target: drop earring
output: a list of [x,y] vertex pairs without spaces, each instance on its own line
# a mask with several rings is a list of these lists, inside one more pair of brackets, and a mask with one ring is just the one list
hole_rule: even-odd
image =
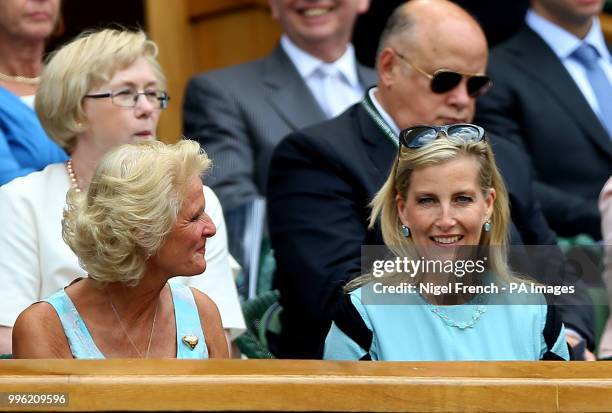
[[490,219],[487,219],[484,224],[483,227],[484,231],[486,232],[490,232],[492,227],[492,225]]
[[405,225],[402,225],[401,228],[401,233],[405,238],[409,238],[411,236],[411,232],[409,228]]

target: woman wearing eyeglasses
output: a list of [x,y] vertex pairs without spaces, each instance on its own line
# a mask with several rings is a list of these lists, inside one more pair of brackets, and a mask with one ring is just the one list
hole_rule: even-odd
[[[0,188],[0,282],[0,351],[10,353],[10,332],[18,314],[31,304],[47,297],[87,273],[79,266],[78,259],[61,238],[61,220],[68,190],[86,192],[99,161],[110,149],[118,145],[154,139],[159,116],[168,103],[169,98],[165,91],[165,79],[156,58],[158,47],[141,32],[104,30],[85,34],[65,46],[52,56],[43,72],[36,102],[36,109],[47,132],[71,156],[67,162],[51,164],[42,171],[20,178]],[[224,326],[234,337],[245,327],[230,269],[224,220],[218,199],[208,187],[203,187],[207,212],[217,227],[217,235],[211,238],[206,247],[207,270],[205,275],[181,280],[207,292],[219,307]]]
[[541,293],[531,291],[539,285],[518,279],[511,274],[506,261],[506,243],[509,214],[507,193],[482,129],[475,125],[463,124],[439,127],[419,126],[402,131],[400,150],[387,180],[372,202],[371,226],[380,218],[384,242],[393,255],[374,262],[371,272],[347,285],[348,294],[335,319],[325,343],[324,358],[329,359],[416,360],[515,360],[569,359],[563,326],[553,306],[549,306]]

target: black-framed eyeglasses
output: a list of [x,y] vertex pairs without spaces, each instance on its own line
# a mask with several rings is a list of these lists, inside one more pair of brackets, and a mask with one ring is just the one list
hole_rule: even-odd
[[401,144],[406,147],[413,149],[420,148],[432,142],[442,136],[460,139],[466,142],[479,142],[486,139],[486,135],[484,129],[478,125],[470,124],[453,124],[440,126],[432,125],[420,125],[401,130],[399,139]]
[[441,69],[437,70],[431,75],[411,62],[406,57],[394,50],[395,54],[415,70],[430,79],[430,87],[432,91],[437,94],[447,93],[459,85],[464,77],[467,78],[467,89],[469,96],[476,98],[487,92],[492,87],[492,80],[484,73],[471,74],[454,71],[447,69]]
[[151,104],[157,109],[163,109],[167,108],[170,96],[164,91],[153,89],[140,92],[130,89],[101,93],[84,95],[85,98],[103,99],[101,98],[111,98],[111,102],[115,105],[120,107],[131,108],[136,106],[139,96],[143,95],[147,100]]

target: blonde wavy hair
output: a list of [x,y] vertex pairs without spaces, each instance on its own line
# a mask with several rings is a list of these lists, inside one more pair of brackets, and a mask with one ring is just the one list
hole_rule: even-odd
[[41,78],[35,101],[35,110],[46,132],[63,148],[70,153],[75,146],[77,134],[83,132],[85,128],[81,123],[84,118],[82,101],[85,95],[112,79],[116,72],[128,67],[143,56],[151,66],[161,89],[166,89],[166,79],[157,60],[158,48],[154,42],[148,39],[144,32],[112,29],[84,32],[75,39],[50,55],[47,59]]
[[[465,156],[473,157],[479,165],[478,177],[483,196],[487,196],[491,188],[495,190],[496,194],[490,219],[492,227],[490,232],[482,231],[479,246],[497,246],[489,251],[489,264],[491,269],[500,279],[508,281],[514,279],[507,263],[508,228],[510,215],[508,194],[494,158],[490,145],[484,140],[477,142],[466,142],[460,139],[447,137],[438,139],[418,149],[402,148],[395,160],[387,180],[371,202],[372,211],[369,222],[369,228],[373,228],[379,216],[384,243],[398,256],[413,256],[416,250],[412,237],[405,237],[400,233],[401,223],[396,201],[398,194],[403,198],[408,191],[413,170],[440,164]],[[349,281],[344,290],[351,291],[374,279],[370,273]]]
[[194,176],[202,176],[210,166],[210,160],[196,141],[184,140],[172,145],[152,140],[139,143],[122,145],[110,150],[98,164],[87,193],[80,193],[73,189],[68,192],[66,208],[63,215],[62,230],[63,239],[77,256],[80,264],[92,279],[102,282],[123,282],[132,286],[137,285],[143,274],[147,260],[159,250],[176,223],[177,215],[181,209],[187,181]]

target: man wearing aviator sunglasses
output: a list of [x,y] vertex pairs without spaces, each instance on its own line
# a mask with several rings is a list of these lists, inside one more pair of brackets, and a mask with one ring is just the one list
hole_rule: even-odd
[[[342,285],[361,274],[361,246],[366,245],[384,245],[380,228],[368,229],[370,202],[385,181],[400,146],[421,146],[446,135],[474,140],[485,137],[482,128],[469,124],[473,120],[476,99],[489,85],[482,74],[487,64],[487,43],[481,28],[471,16],[454,3],[444,0],[412,0],[397,8],[390,18],[381,39],[377,59],[378,87],[368,90],[363,100],[336,118],[291,134],[280,143],[273,156],[268,181],[268,212],[270,233],[277,263],[276,284],[281,293],[282,327],[278,348],[281,357],[316,358],[322,355],[322,344],[333,317],[343,301]],[[555,244],[555,235],[548,226],[533,198],[529,170],[515,168],[528,163],[511,144],[494,142],[492,146],[510,192],[513,225],[510,230],[513,243],[531,245]],[[592,315],[575,307],[563,312],[564,323],[592,341]],[[440,81],[441,67],[458,74],[454,84],[448,80]]]
[[412,67],[412,68],[426,77],[431,80],[430,87],[432,92],[438,94],[444,94],[454,89],[461,83],[463,78],[467,79],[466,87],[469,96],[475,98],[480,96],[487,92],[493,84],[491,80],[485,73],[477,74],[470,74],[458,72],[446,69],[438,69],[431,75],[411,62],[404,56],[396,50],[394,50],[395,54],[401,59]]

